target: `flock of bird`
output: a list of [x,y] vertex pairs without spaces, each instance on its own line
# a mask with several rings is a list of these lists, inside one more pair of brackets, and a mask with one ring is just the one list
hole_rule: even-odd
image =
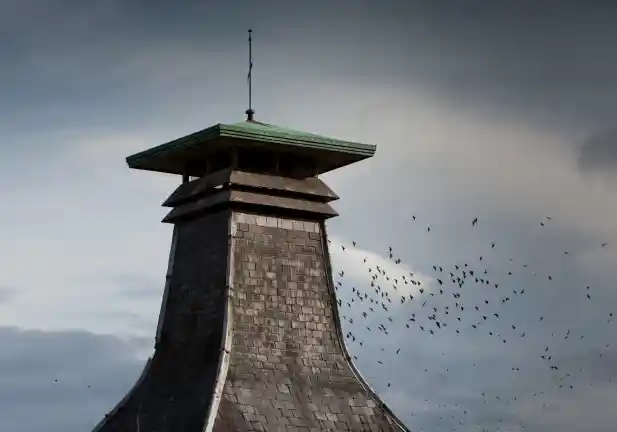
[[[486,245],[485,250],[472,259],[453,264],[434,264],[425,275],[410,270],[392,247],[388,248],[386,263],[371,262],[370,255],[361,259],[366,278],[362,286],[356,274],[351,281],[343,268],[335,274],[335,290],[347,345],[355,361],[374,362],[375,367],[386,367],[390,364],[397,365],[401,355],[410,357],[420,348],[411,341],[407,331],[418,337],[437,338],[441,336],[460,338],[467,344],[470,338],[487,337],[504,350],[513,346],[516,351],[525,353],[522,364],[505,364],[503,373],[523,373],[527,370],[537,370],[537,362],[542,362],[549,376],[550,387],[532,389],[529,394],[512,392],[506,394],[484,391],[475,396],[485,404],[510,405],[522,400],[536,400],[540,409],[548,407],[546,399],[555,391],[573,391],[583,384],[575,379],[586,372],[579,364],[574,371],[568,362],[562,364],[560,354],[563,344],[584,339],[586,335],[575,328],[576,322],[570,321],[569,327],[555,328],[559,323],[553,318],[556,306],[551,306],[536,316],[526,316],[522,323],[516,318],[521,308],[532,309],[527,307],[539,291],[560,289],[560,275],[543,272],[541,268],[507,258],[505,273],[486,262],[499,259],[501,245],[493,241]],[[470,407],[441,405],[426,398],[423,406],[410,416],[426,412],[429,407],[444,409],[437,422],[442,422],[441,430],[461,431],[465,430],[494,431],[518,430],[526,428],[524,423],[511,424],[506,420],[497,420],[489,425],[476,423]],[[463,366],[455,360],[456,366],[440,370],[437,364],[414,372],[428,375],[435,374],[448,379],[449,374],[464,374]],[[569,298],[574,302],[593,302],[594,296],[591,284],[580,287],[579,298]],[[413,388],[405,388],[405,379],[387,383],[387,388],[399,386],[404,392],[414,392]],[[355,241],[348,245],[341,245],[337,253],[360,251]],[[601,358],[611,349],[611,340],[606,340],[597,349]],[[610,311],[597,319],[605,326],[611,325],[614,314]],[[539,344],[537,336],[543,328],[550,337]],[[552,217],[548,216],[538,223],[542,230],[551,223]],[[469,225],[473,229],[478,229],[479,220],[476,216]],[[517,274],[538,282],[521,282]],[[536,340],[522,347],[517,344],[525,344],[533,334]],[[608,249],[608,243],[597,244],[598,249]],[[517,313],[507,310],[517,302]],[[522,377],[514,376],[514,380],[523,381]],[[432,228],[429,224],[425,231],[430,233]],[[561,251],[562,255],[569,255],[570,251]],[[477,368],[474,362],[470,367]]]
[[[420,348],[409,340],[406,332],[411,332],[417,336],[435,338],[442,336],[460,338],[469,344],[469,339],[482,335],[500,346],[524,343],[530,336],[549,324],[550,309],[534,317],[526,317],[523,323],[512,320],[528,303],[522,303],[514,314],[506,312],[511,304],[538,293],[537,288],[559,290],[558,275],[546,273],[528,263],[518,263],[512,258],[507,259],[507,270],[500,279],[499,271],[487,263],[490,258],[495,259],[500,246],[495,240],[487,244],[483,253],[465,262],[450,264],[441,263],[432,265],[427,274],[411,271],[392,246],[388,248],[386,264],[374,262],[368,257],[360,258],[366,277],[364,285],[360,286],[357,275],[348,283],[349,276],[343,268],[335,274],[335,289],[339,311],[345,331],[346,343],[355,361],[368,360],[378,367],[386,367],[402,356],[410,356]],[[518,365],[504,365],[503,373],[523,373],[533,361],[541,361],[550,375],[551,387],[537,388],[522,395],[506,389],[507,395],[485,390],[474,396],[484,404],[512,405],[518,401],[548,397],[555,391],[573,391],[581,386],[573,379],[587,371],[579,366],[574,370],[560,363],[559,349],[564,341],[582,340],[586,336],[572,326],[560,329],[549,328],[550,341],[540,344],[529,344],[523,363]],[[411,417],[437,409],[437,424],[431,425],[430,432],[445,431],[459,432],[466,431],[493,432],[520,430],[526,428],[524,423],[513,424],[506,419],[498,419],[487,425],[475,416],[471,407],[456,403],[444,404],[422,397],[425,406],[412,408]],[[440,362],[434,361],[434,367],[426,367],[413,372],[448,378],[449,374],[464,374],[463,365],[455,360],[455,367],[439,369]],[[514,283],[517,271],[537,280],[544,279],[547,285]],[[583,285],[578,298],[569,300],[592,302],[594,298],[591,285]],[[604,357],[612,348],[610,339],[597,347],[599,357]],[[597,317],[601,325],[612,326],[613,311]],[[355,240],[349,245],[340,245],[339,254],[360,250]],[[414,392],[414,388],[405,388],[405,378],[394,383],[407,393]],[[552,217],[546,217],[539,224],[542,229],[552,221]],[[470,224],[472,229],[477,229],[480,220],[474,217]],[[601,251],[610,247],[605,241],[597,246]],[[540,408],[548,408],[547,402],[538,401]],[[430,234],[433,228],[429,225],[425,231]],[[394,387],[392,382],[386,382],[387,388]],[[469,367],[477,368],[475,362]],[[485,343],[480,349],[488,348]]]

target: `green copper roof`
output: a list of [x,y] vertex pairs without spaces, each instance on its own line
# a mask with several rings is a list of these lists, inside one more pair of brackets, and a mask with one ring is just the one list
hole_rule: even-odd
[[208,158],[234,147],[240,148],[259,147],[275,153],[293,153],[317,160],[322,167],[321,173],[374,156],[376,146],[340,140],[285,128],[255,121],[245,121],[232,124],[219,124],[203,130],[141,152],[128,157],[127,162],[131,168],[181,174],[186,172],[186,166],[195,165]]
[[258,135],[268,140],[277,141],[291,141],[298,145],[319,148],[333,147],[334,150],[366,153],[367,151],[371,156],[375,153],[376,146],[346,141],[300,131],[285,128],[255,121],[245,121],[227,125],[221,124],[221,129],[230,134],[236,133]]

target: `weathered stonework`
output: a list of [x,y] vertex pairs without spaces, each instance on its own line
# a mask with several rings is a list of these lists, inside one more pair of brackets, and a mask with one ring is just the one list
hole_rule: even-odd
[[240,430],[305,431],[400,431],[380,405],[380,401],[370,396],[353,372],[342,348],[333,313],[335,300],[328,284],[328,261],[321,224],[233,213],[235,230],[232,247],[234,261],[231,300],[232,307],[233,339],[229,365],[223,395],[213,430],[219,432]]
[[317,178],[296,180],[226,170],[181,185],[165,203],[174,207],[165,220],[175,224],[169,266],[157,332],[155,352],[135,386],[110,414],[94,429],[103,432],[358,431],[406,431],[404,427],[358,374],[346,350],[337,312],[324,219],[337,214],[327,203],[337,196]]

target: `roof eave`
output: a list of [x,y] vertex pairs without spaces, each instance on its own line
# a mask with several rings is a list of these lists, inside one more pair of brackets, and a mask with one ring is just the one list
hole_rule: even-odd
[[171,152],[175,152],[191,146],[218,138],[227,138],[257,142],[266,144],[270,143],[277,144],[290,149],[296,148],[311,151],[339,153],[346,156],[347,162],[337,166],[325,167],[322,173],[372,157],[376,151],[376,146],[333,139],[322,138],[306,139],[294,137],[283,133],[274,134],[262,133],[258,131],[249,131],[220,123],[211,127],[132,155],[126,158],[129,168],[174,174],[182,174],[175,169],[159,168],[167,164],[156,163],[158,159]]
[[189,146],[196,141],[206,141],[220,136],[220,130],[222,125],[220,123],[205,129],[201,130],[185,136],[137,153],[127,157],[126,161],[130,168],[133,168],[140,161],[147,158],[152,158],[168,152],[172,149],[175,151]]
[[259,131],[250,131],[244,130],[228,125],[220,125],[220,135],[226,137],[239,139],[281,144],[315,149],[320,150],[327,150],[342,153],[352,153],[369,157],[373,156],[376,150],[376,146],[372,145],[352,142],[335,139],[320,138],[310,139],[296,138],[290,135],[280,133],[276,134],[270,134]]

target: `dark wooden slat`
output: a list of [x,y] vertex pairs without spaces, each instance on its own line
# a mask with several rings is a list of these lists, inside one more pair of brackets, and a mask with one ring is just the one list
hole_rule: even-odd
[[315,177],[303,179],[296,179],[277,176],[236,171],[226,168],[179,186],[162,205],[168,207],[174,207],[203,195],[214,192],[216,187],[228,184],[232,186],[251,188],[273,194],[284,192],[287,195],[295,195],[323,202],[330,202],[339,198],[323,181]]
[[170,223],[187,216],[192,213],[212,207],[220,204],[229,202],[231,191],[229,190],[222,190],[216,194],[208,195],[198,200],[186,203],[175,208],[168,213],[162,221],[165,223]]
[[210,174],[180,185],[167,199],[162,205],[166,207],[173,207],[193,198],[210,191],[217,187],[229,182],[231,176],[232,170],[230,167]]
[[236,203],[253,204],[263,206],[274,207],[316,214],[328,217],[338,216],[338,214],[329,204],[325,203],[310,201],[299,199],[290,198],[240,191],[231,191],[231,200]]
[[316,177],[311,177],[303,179],[298,179],[237,171],[233,171],[230,180],[230,184],[235,185],[247,186],[274,191],[282,191],[317,197],[321,198],[320,201],[327,202],[340,199],[322,180]]
[[237,191],[226,189],[214,194],[208,195],[198,200],[187,203],[175,208],[166,215],[162,222],[167,223],[172,223],[178,220],[189,216],[194,213],[203,211],[222,204],[232,204],[236,203],[245,206],[255,205],[286,210],[291,210],[298,213],[305,213],[310,214],[319,218],[331,218],[339,215],[329,204],[325,203],[296,199],[242,191]]

